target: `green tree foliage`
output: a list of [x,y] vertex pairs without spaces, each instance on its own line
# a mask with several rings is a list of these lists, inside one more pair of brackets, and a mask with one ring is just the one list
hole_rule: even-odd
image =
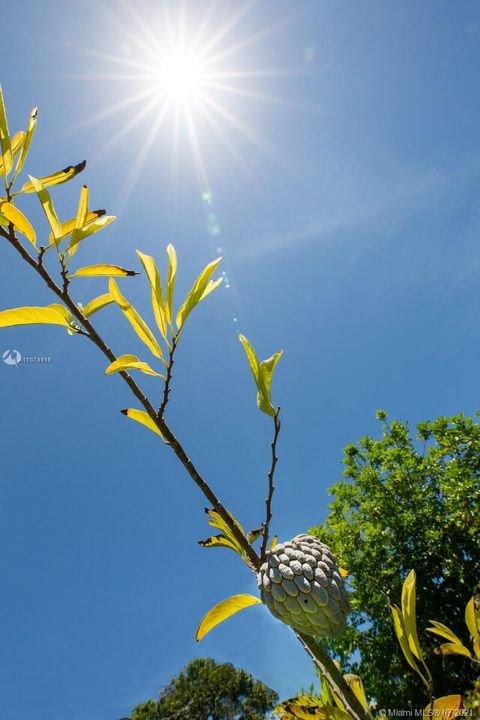
[[264,720],[274,707],[278,700],[277,694],[245,671],[235,668],[231,663],[217,664],[212,658],[198,658],[189,663],[180,674],[172,679],[167,687],[161,692],[158,701],[151,700],[135,708],[130,720]]
[[329,545],[350,574],[348,578],[354,591],[350,597],[353,610],[349,628],[342,638],[328,643],[349,670],[361,676],[368,694],[377,701],[378,707],[395,708],[421,707],[425,699],[425,690],[420,680],[409,668],[402,656],[392,628],[388,599],[400,597],[402,581],[412,568],[417,572],[417,622],[428,664],[431,669],[437,695],[469,691],[477,674],[467,660],[459,657],[440,657],[435,652],[436,642],[425,630],[431,619],[440,620],[465,640],[464,609],[472,594],[478,590],[480,559],[480,425],[475,419],[462,416],[444,417],[418,425],[416,438],[412,437],[407,423],[389,422],[385,411],[379,411],[376,416],[382,423],[382,438],[376,439],[367,436],[344,450],[345,479],[333,485],[329,492],[334,496],[326,522],[311,531]]

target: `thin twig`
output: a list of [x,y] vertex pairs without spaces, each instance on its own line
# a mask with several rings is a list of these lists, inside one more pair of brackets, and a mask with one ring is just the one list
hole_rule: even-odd
[[307,636],[300,633],[295,634],[311,658],[323,677],[326,679],[332,691],[343,704],[346,710],[354,720],[371,720],[370,716],[357,698],[354,693],[329,655],[313,637]]
[[267,475],[268,479],[268,493],[266,499],[266,511],[265,522],[263,527],[261,551],[260,552],[260,562],[264,561],[266,554],[266,550],[269,537],[269,532],[272,515],[271,508],[273,495],[275,490],[274,479],[275,470],[278,459],[276,452],[276,448],[279,434],[281,427],[281,423],[279,417],[280,411],[280,407],[278,407],[273,417],[274,423],[274,434],[271,446],[271,464],[270,469]]
[[[209,485],[204,479],[188,456],[186,452],[163,418],[159,416],[150,402],[138,386],[133,378],[125,371],[120,371],[121,376],[162,434],[190,476],[207,499],[215,511],[221,516],[244,551],[247,562],[255,573],[259,567],[259,558],[238,525],[217,497]],[[70,298],[68,290],[62,290],[46,270],[44,266],[31,256],[16,237],[11,225],[8,233],[0,227],[0,235],[6,238],[28,264],[39,274],[51,291],[61,299],[74,316],[83,326],[87,333],[89,338],[100,350],[111,363],[117,359],[115,355],[99,335],[93,325],[83,314],[74,301]]]
[[158,411],[158,417],[163,418],[164,413],[169,400],[170,390],[170,385],[172,377],[172,371],[174,363],[174,355],[178,340],[178,336],[173,335],[171,347],[169,355],[169,359],[167,367],[167,373],[164,385],[163,399]]

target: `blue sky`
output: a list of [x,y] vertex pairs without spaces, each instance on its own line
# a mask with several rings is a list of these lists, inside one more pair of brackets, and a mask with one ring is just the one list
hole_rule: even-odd
[[[283,406],[273,530],[286,539],[325,519],[329,486],[342,476],[342,447],[379,428],[373,416],[379,406],[412,423],[444,414],[475,411],[478,406],[478,249],[480,11],[477,2],[343,2],[264,0],[247,4],[227,0],[186,2],[184,9],[190,33],[206,22],[202,43],[215,40],[216,69],[228,76],[227,89],[211,88],[213,125],[198,106],[191,111],[202,159],[193,153],[184,116],[174,143],[174,112],[152,134],[163,104],[127,100],[151,89],[135,63],[152,63],[151,43],[166,41],[161,2],[25,2],[10,7],[0,49],[1,78],[12,130],[24,128],[31,106],[39,105],[39,126],[26,169],[37,177],[87,158],[84,176],[52,192],[62,218],[74,213],[80,180],[90,186],[92,205],[118,215],[115,225],[85,242],[78,264],[105,261],[137,267],[136,247],[156,256],[164,269],[166,243],[174,242],[179,256],[178,299],[199,269],[221,251],[228,281],[193,314],[179,350],[168,419],[197,465],[246,527],[255,528],[262,518],[271,429],[268,418],[256,411],[254,389],[237,335],[245,332],[263,358],[284,348],[274,385],[274,400]],[[126,420],[118,410],[133,403],[118,377],[104,377],[105,360],[82,337],[69,337],[61,328],[3,329],[0,350],[15,348],[25,356],[51,356],[52,363],[0,367],[1,413],[0,562],[2,580],[0,718],[23,720],[115,720],[151,696],[194,656],[206,655],[242,666],[286,697],[311,680],[309,661],[291,634],[260,607],[243,612],[195,646],[194,633],[199,619],[213,603],[233,593],[256,591],[253,578],[232,553],[199,548],[196,541],[208,535],[203,498],[168,449],[144,429]],[[0,243],[0,307],[47,304],[54,299],[8,246]],[[98,318],[97,325],[116,353],[143,351],[118,311],[109,307]],[[122,290],[150,320],[149,294],[144,277],[122,281]],[[106,289],[102,279],[76,280],[76,300],[84,302]],[[20,206],[46,232],[35,197]],[[205,191],[213,196],[215,218],[208,223]],[[170,15],[176,22],[182,6],[169,2]],[[141,380],[151,394],[160,392],[154,380]]]

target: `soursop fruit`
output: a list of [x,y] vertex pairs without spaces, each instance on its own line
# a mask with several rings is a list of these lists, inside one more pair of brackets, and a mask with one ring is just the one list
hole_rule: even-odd
[[350,609],[346,591],[339,567],[330,549],[315,537],[306,535],[298,535],[290,541],[278,544],[267,554],[267,558],[260,568],[257,578],[262,600],[273,615],[299,632],[309,635],[331,637],[339,636],[345,629],[346,617]]

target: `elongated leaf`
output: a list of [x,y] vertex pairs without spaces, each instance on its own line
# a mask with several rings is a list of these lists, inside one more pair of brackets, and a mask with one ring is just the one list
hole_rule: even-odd
[[443,643],[438,647],[439,652],[443,655],[453,655],[451,654],[460,655],[468,658],[472,658],[471,653],[469,649],[465,647],[462,643]]
[[138,313],[122,295],[115,281],[111,278],[109,282],[109,291],[114,300],[119,306],[134,330],[139,337],[149,349],[153,355],[164,361],[162,351],[155,337],[145,322]]
[[135,271],[129,270],[117,265],[99,264],[95,265],[85,266],[76,270],[71,277],[111,277],[116,276],[121,277],[134,276],[138,274]]
[[[18,154],[22,147],[25,140],[25,133],[22,131],[17,132],[11,139],[11,143],[12,157],[13,161]],[[4,170],[3,163],[2,159],[0,159],[0,176],[4,174]]]
[[[184,302],[177,313],[176,320],[177,327],[180,330],[190,313],[205,295],[211,276],[215,271],[222,259],[218,258],[207,265],[198,276],[195,281]],[[213,290],[218,284],[212,284],[211,289]]]
[[427,680],[423,675],[418,666],[414,656],[411,651],[404,623],[404,621],[401,609],[393,603],[390,607],[393,620],[394,628],[396,635],[403,653],[407,661],[412,668],[420,676],[428,689],[429,686]]
[[83,185],[80,191],[76,217],[75,218],[75,229],[78,230],[86,224],[88,215],[89,195],[89,191],[87,186]]
[[[101,212],[101,216],[95,218],[78,230],[74,230],[69,247],[69,252],[72,257],[77,250],[80,242],[106,227],[116,219],[116,216],[111,215],[107,215]],[[97,215],[100,213],[97,210]]]
[[260,362],[260,371],[266,392],[266,398],[261,397],[259,407],[265,413],[272,416],[275,412],[271,399],[271,386],[273,373],[277,364],[283,353],[283,351],[279,351],[266,360]]
[[62,229],[53,205],[50,195],[43,185],[41,181],[29,175],[31,183],[37,194],[48,222],[52,231],[53,243],[57,244],[61,238]]
[[362,680],[358,675],[349,673],[344,675],[345,680],[352,690],[354,694],[366,712],[369,717],[372,718],[372,716]]
[[[243,556],[243,549],[228,525],[218,512],[210,509],[205,509],[210,518],[207,524],[221,531],[224,536],[234,547],[239,554]],[[228,513],[237,526],[242,534],[245,536],[245,532],[242,526],[234,517],[231,513]]]
[[239,594],[228,598],[218,603],[206,613],[197,629],[195,638],[198,643],[209,631],[239,611],[256,604],[261,604],[261,599],[248,594]]
[[151,299],[153,312],[157,325],[164,340],[167,341],[167,320],[165,303],[161,281],[156,264],[153,258],[137,250],[137,254],[143,266],[149,281],[151,289]]
[[144,411],[136,409],[129,408],[121,411],[124,415],[137,422],[143,425],[153,432],[160,436],[162,440],[168,444],[163,435],[150,416]]
[[167,321],[173,329],[173,303],[174,291],[177,268],[177,258],[175,249],[173,245],[169,244],[166,249],[168,258],[168,265],[166,285],[166,303],[165,301],[166,317]]
[[427,631],[444,638],[448,640],[453,643],[461,644],[462,641],[458,637],[452,630],[443,624],[437,621],[429,621],[432,623],[433,627],[426,628]]
[[20,232],[36,247],[36,234],[34,229],[29,221],[21,211],[9,202],[5,202],[0,205],[0,211],[5,218],[14,225],[15,228]]
[[423,656],[417,633],[416,620],[416,575],[414,570],[411,571],[404,582],[402,590],[402,611],[405,627],[410,648],[414,656],[421,662],[423,662]]
[[475,603],[475,596],[472,597],[467,604],[465,611],[465,621],[468,629],[471,636],[474,640],[480,641],[480,613],[476,612]]
[[18,175],[23,168],[36,128],[37,122],[38,108],[34,107],[30,114],[27,130],[24,141],[22,145],[21,153],[18,159],[15,171],[14,178]]
[[0,225],[5,226],[7,226],[9,223],[8,219],[3,215],[0,212]]
[[97,297],[93,299],[87,304],[83,310],[83,315],[87,318],[96,312],[105,307],[113,302],[113,298],[111,297],[110,293],[106,293]]
[[110,364],[104,372],[108,374],[135,369],[140,371],[146,374],[164,378],[165,380],[165,376],[161,375],[155,371],[145,362],[140,361],[135,355],[126,354],[117,358],[117,360]]
[[238,547],[222,534],[221,534],[210,537],[204,540],[198,541],[198,544],[202,546],[207,548],[212,547],[224,547],[232,550],[238,553]]
[[274,549],[278,542],[278,536],[276,535],[274,535],[271,541],[269,546],[269,550],[272,551]]
[[[67,236],[74,232],[75,226],[76,218],[71,218],[61,224],[61,229],[60,240],[64,240]],[[105,216],[105,210],[101,209],[88,212],[86,220],[87,224],[101,216]],[[49,242],[51,246],[54,242],[53,234],[51,232],[49,236]]]
[[2,163],[3,173],[7,174],[9,173],[13,163],[13,156],[7,118],[5,108],[2,89],[0,85],[0,145],[2,157]]
[[54,324],[69,327],[69,323],[66,319],[63,314],[56,309],[49,307],[21,307],[0,312],[0,327],[7,327],[20,325],[37,324]]
[[[63,169],[38,179],[44,187],[48,187],[62,184],[72,179],[86,168],[86,161],[83,161],[76,165],[70,165]],[[25,183],[20,190],[21,193],[29,193],[37,190],[30,176],[30,181]]]
[[282,350],[270,358],[260,363],[254,350],[247,338],[243,335],[239,335],[239,339],[245,351],[247,358],[257,389],[257,405],[261,411],[270,416],[275,416],[275,409],[271,401],[270,391],[273,372],[282,354]]
[[72,314],[69,309],[62,305],[58,303],[52,303],[47,306],[62,315],[69,325],[72,322],[73,318]]
[[424,710],[423,715],[424,718],[441,718],[441,720],[451,720],[460,716],[462,713],[460,712],[464,706],[463,701],[463,697],[460,695],[450,695],[437,698],[433,703],[433,708],[430,703]]

